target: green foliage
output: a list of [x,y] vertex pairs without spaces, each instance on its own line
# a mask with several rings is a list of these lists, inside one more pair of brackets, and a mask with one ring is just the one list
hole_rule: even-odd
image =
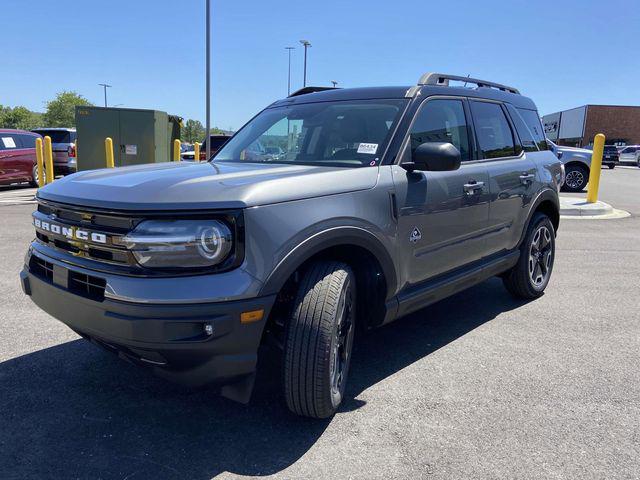
[[30,111],[26,107],[20,106],[12,108],[0,105],[0,128],[7,128],[29,130],[38,127],[41,122],[42,114]]
[[205,135],[205,129],[199,120],[188,119],[184,124],[181,130],[181,140],[185,142],[190,143],[201,142]]
[[54,100],[47,102],[47,109],[43,117],[44,126],[49,127],[75,127],[75,106],[88,106],[92,105],[87,99],[73,91],[64,91],[57,94]]

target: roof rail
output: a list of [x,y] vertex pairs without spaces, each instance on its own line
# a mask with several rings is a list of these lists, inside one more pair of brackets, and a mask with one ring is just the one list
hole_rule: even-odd
[[327,87],[319,86],[315,87],[313,86],[309,86],[300,89],[290,94],[288,97],[293,97],[310,93],[328,90],[338,89],[338,87]]
[[504,91],[516,94],[520,94],[519,90],[513,87],[474,78],[438,73],[426,73],[421,76],[418,82],[418,85],[437,85],[448,86],[450,80],[458,81],[475,84],[479,87],[484,87],[495,88]]

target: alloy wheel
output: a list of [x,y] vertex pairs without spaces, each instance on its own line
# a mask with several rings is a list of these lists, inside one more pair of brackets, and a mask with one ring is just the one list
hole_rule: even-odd
[[545,225],[541,225],[535,232],[532,239],[529,251],[529,258],[528,265],[529,277],[534,287],[538,288],[544,285],[548,279],[553,255],[553,244],[550,230]]

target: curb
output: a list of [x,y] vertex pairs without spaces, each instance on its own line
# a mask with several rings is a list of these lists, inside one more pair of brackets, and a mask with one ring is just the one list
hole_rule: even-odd
[[614,209],[611,205],[601,201],[593,203],[587,203],[583,198],[569,197],[564,197],[560,196],[560,214],[562,218],[569,219],[610,219],[625,218],[631,216],[628,212],[621,210]]

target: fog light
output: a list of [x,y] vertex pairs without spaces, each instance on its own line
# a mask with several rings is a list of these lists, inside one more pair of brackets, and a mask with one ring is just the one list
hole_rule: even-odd
[[208,323],[204,325],[204,331],[207,336],[209,336],[213,335],[213,326],[210,324]]

